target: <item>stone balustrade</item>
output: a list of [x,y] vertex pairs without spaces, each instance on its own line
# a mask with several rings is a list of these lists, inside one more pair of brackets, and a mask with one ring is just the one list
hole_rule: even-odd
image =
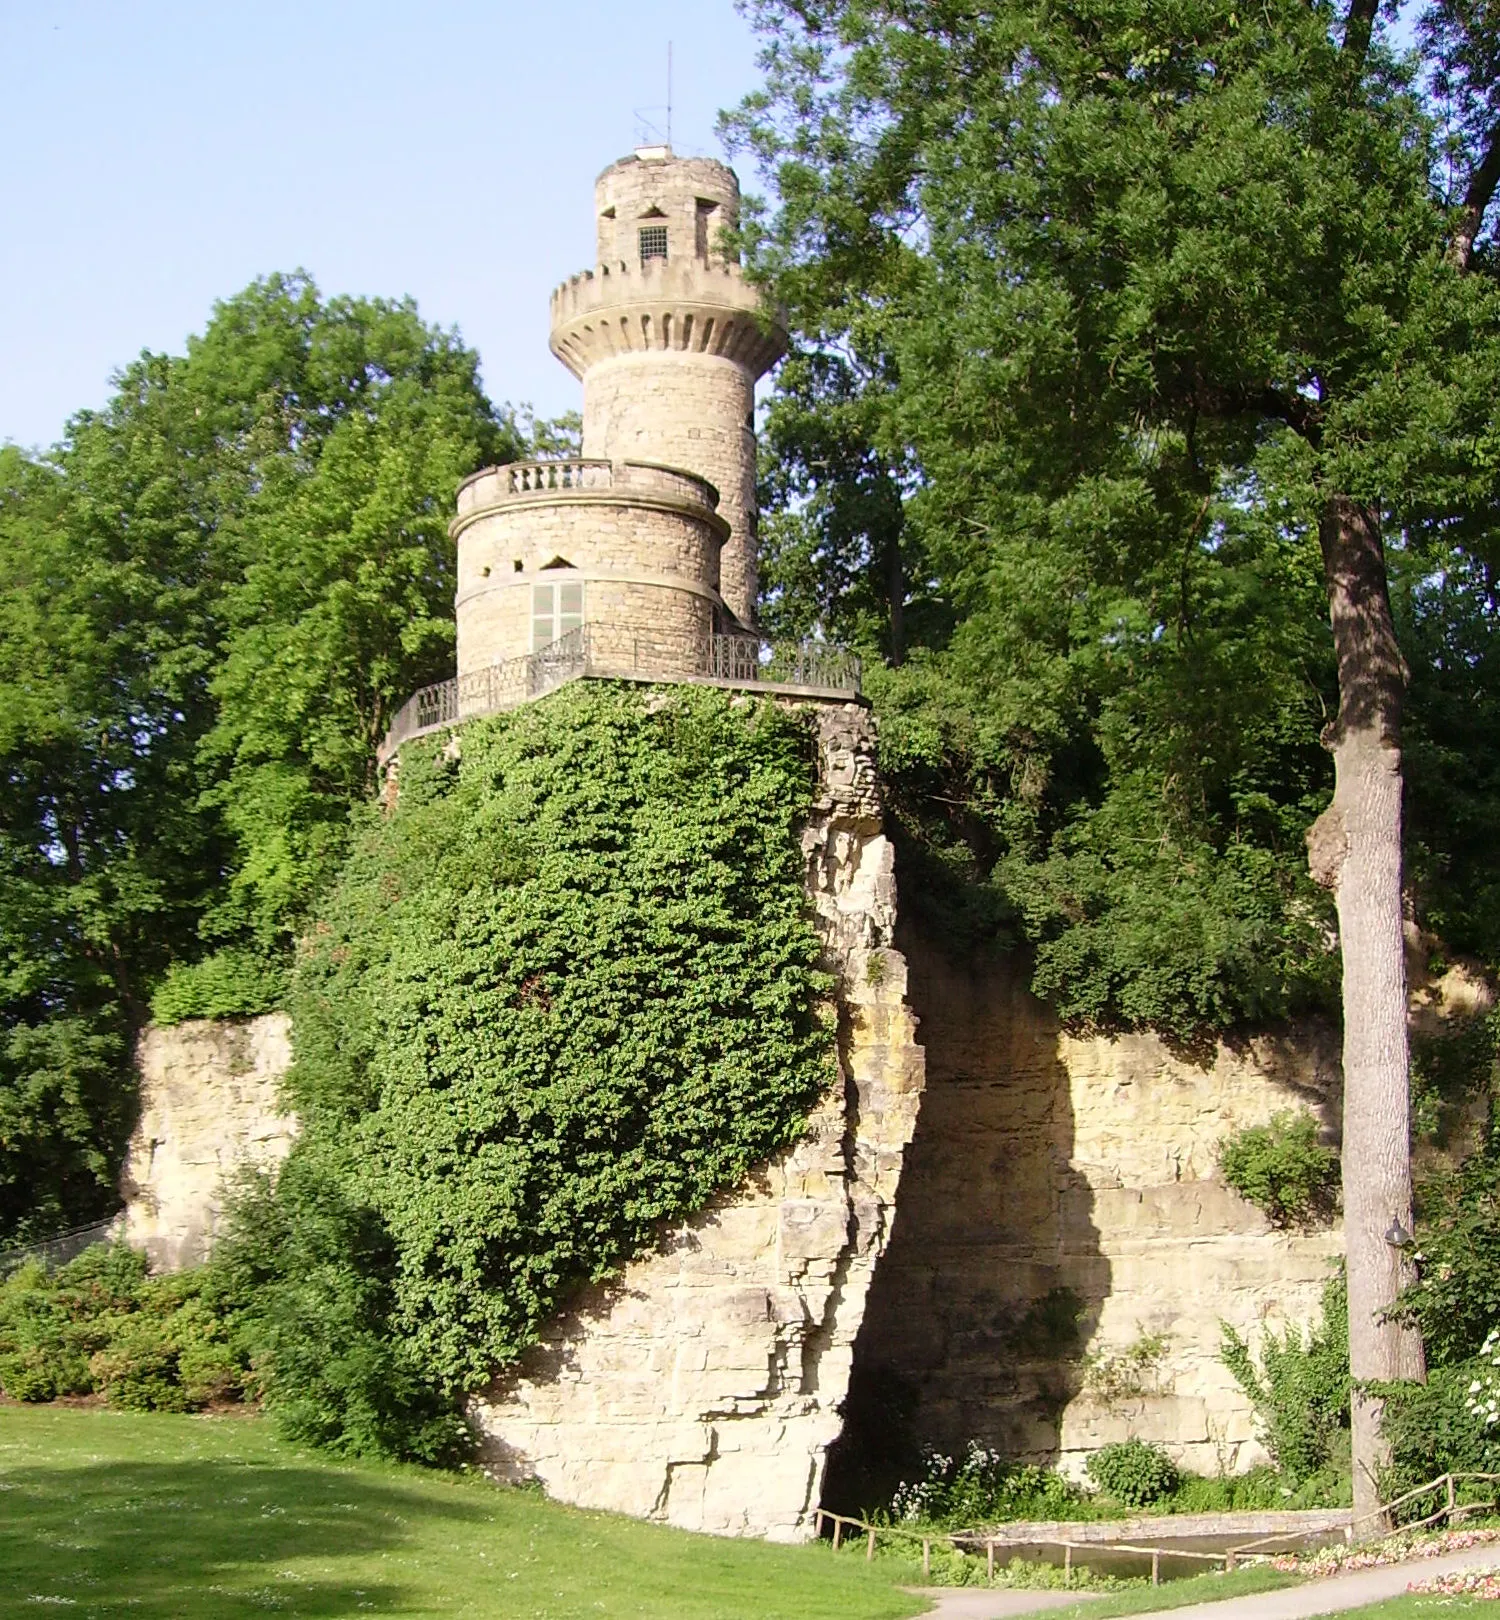
[[483,469],[467,478],[457,491],[457,525],[473,514],[520,501],[586,499],[604,492],[622,495],[653,495],[713,514],[719,505],[719,493],[712,483],[686,470],[665,464],[638,460],[610,461],[591,457],[512,463]]

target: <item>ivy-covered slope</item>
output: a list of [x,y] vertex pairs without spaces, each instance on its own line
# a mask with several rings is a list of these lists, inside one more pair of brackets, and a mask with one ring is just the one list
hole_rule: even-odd
[[394,810],[370,810],[347,865],[302,950],[292,989],[296,1062],[288,1083],[305,1131],[275,1190],[249,1199],[225,1254],[257,1316],[270,1398],[309,1437],[365,1449],[429,1451],[382,1402],[441,1408],[517,1357],[575,1286],[605,1276],[650,1243],[661,1222],[689,1214],[798,1136],[810,1106],[833,1077],[833,1031],[795,836],[814,787],[811,740],[796,717],[708,690],[657,690],[577,684],[513,714],[469,723],[456,761],[440,741],[406,748]]

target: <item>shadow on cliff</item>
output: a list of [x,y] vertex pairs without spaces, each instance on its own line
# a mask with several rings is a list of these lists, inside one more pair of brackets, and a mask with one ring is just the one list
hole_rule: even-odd
[[904,925],[896,940],[908,963],[908,992],[926,1057],[926,1087],[913,1140],[906,1153],[889,1246],[878,1264],[856,1346],[842,1433],[830,1453],[822,1501],[835,1511],[856,1512],[886,1503],[897,1482],[917,1477],[925,1448],[956,1456],[971,1438],[1013,1457],[1045,1462],[1057,1455],[1062,1411],[1077,1389],[1078,1357],[1097,1324],[1112,1278],[1093,1218],[1094,1191],[1072,1164],[1075,1131],[1069,1077],[1059,1057],[1057,1026],[1029,992],[1016,966],[991,958],[960,962],[947,958],[926,929]]

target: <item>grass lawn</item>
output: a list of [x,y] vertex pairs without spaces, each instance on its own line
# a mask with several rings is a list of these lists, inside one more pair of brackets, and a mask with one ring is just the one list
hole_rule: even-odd
[[80,1616],[164,1620],[204,1617],[473,1616],[555,1620],[649,1615],[660,1620],[894,1620],[921,1612],[922,1601],[895,1590],[893,1571],[834,1557],[824,1546],[786,1547],[685,1534],[611,1515],[563,1508],[534,1493],[398,1466],[343,1463],[287,1445],[257,1419],[192,1417],[8,1405],[0,1407],[0,1615],[36,1615],[55,1609]]

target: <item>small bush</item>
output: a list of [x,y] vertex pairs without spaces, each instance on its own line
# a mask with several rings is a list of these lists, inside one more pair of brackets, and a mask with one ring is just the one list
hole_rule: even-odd
[[1391,1474],[1383,1483],[1383,1495],[1395,1496],[1448,1472],[1500,1473],[1500,1401],[1497,1397],[1497,1346],[1489,1341],[1479,1355],[1463,1362],[1432,1369],[1425,1384],[1399,1383],[1376,1386],[1386,1405],[1382,1429],[1391,1446]]
[[1226,1183],[1262,1211],[1276,1227],[1305,1226],[1329,1220],[1334,1212],[1339,1163],[1336,1152],[1319,1144],[1317,1123],[1309,1114],[1286,1112],[1276,1114],[1268,1124],[1240,1130],[1220,1144],[1220,1164]]
[[102,1244],[52,1273],[37,1264],[24,1266],[0,1284],[0,1389],[14,1400],[44,1402],[64,1395],[103,1394],[111,1405],[125,1409],[183,1411],[239,1397],[248,1376],[246,1358],[235,1342],[231,1315],[222,1299],[216,1299],[213,1267],[165,1278],[150,1278],[144,1256],[122,1244]]
[[1171,1343],[1167,1335],[1143,1333],[1130,1345],[1117,1354],[1090,1352],[1083,1359],[1083,1389],[1108,1409],[1159,1390],[1160,1365]]
[[1305,1335],[1290,1328],[1281,1336],[1267,1332],[1259,1348],[1259,1367],[1246,1340],[1223,1323],[1221,1357],[1256,1409],[1263,1442],[1293,1487],[1330,1468],[1341,1471],[1347,1460],[1349,1416],[1348,1313],[1346,1283],[1341,1273],[1329,1281],[1323,1293],[1321,1319]]
[[1132,1439],[1103,1446],[1088,1459],[1087,1473],[1099,1488],[1127,1507],[1139,1508],[1153,1505],[1174,1492],[1180,1483],[1176,1464],[1161,1450],[1140,1439]]
[[252,950],[226,947],[195,963],[173,965],[151,999],[152,1021],[165,1027],[191,1019],[249,1017],[277,1010],[287,994],[290,965]]
[[139,1313],[120,1318],[112,1328],[107,1345],[90,1358],[89,1372],[95,1390],[104,1394],[110,1405],[119,1409],[139,1411],[185,1411],[190,1403],[179,1376],[179,1350],[167,1322],[152,1316]]
[[921,1478],[900,1484],[890,1503],[890,1516],[901,1521],[957,1526],[1028,1519],[1065,1519],[1091,1516],[1089,1496],[1056,1472],[1034,1465],[1017,1463],[972,1440],[959,1459],[931,1451],[926,1454]]

